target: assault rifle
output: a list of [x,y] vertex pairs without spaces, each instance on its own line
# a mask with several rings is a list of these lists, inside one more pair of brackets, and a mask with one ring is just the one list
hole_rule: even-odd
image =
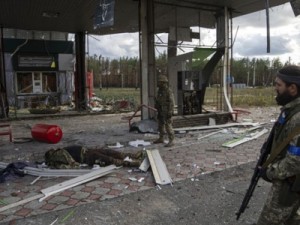
[[271,149],[274,133],[274,128],[275,126],[274,125],[269,135],[267,140],[263,145],[261,149],[261,154],[255,167],[253,175],[251,179],[251,182],[248,188],[241,205],[238,212],[236,214],[237,218],[236,219],[238,220],[243,212],[245,211],[254,191],[258,181],[261,176],[261,167],[267,159]]

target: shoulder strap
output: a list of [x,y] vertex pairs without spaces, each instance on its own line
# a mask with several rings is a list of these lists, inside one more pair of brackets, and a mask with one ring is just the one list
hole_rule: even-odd
[[262,166],[262,168],[266,168],[281,152],[295,136],[300,134],[300,127],[297,127],[284,139],[283,140],[272,152],[272,153],[268,159],[266,160]]

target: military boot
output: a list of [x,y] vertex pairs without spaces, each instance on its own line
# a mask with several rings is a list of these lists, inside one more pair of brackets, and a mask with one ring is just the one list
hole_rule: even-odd
[[143,151],[141,150],[139,151],[138,151],[135,153],[128,153],[126,154],[129,158],[134,159],[142,159],[143,157]]
[[164,138],[163,137],[159,137],[158,139],[153,142],[154,144],[163,143],[164,143]]
[[122,166],[123,166],[124,161],[119,159],[114,159],[113,162],[113,164],[117,166],[117,167]]
[[145,150],[141,150],[136,153],[135,152],[135,156],[134,159],[143,160],[146,156],[146,151]]
[[174,146],[174,142],[172,141],[168,141],[170,142],[163,147],[170,147]]
[[140,161],[134,160],[130,162],[128,161],[123,161],[123,166],[126,167],[139,167],[141,163]]
[[167,143],[164,147],[170,147],[174,146],[174,139],[169,139],[168,145]]

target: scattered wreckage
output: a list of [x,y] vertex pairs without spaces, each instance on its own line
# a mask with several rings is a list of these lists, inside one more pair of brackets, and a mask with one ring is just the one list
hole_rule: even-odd
[[[103,167],[97,167],[93,169],[60,169],[38,168],[27,166],[22,168],[23,173],[38,177],[31,183],[33,184],[41,177],[61,176],[76,177],[71,179],[44,189],[40,190],[41,194],[36,195],[20,201],[3,206],[0,208],[0,212],[38,199],[42,201],[48,197],[59,192],[104,176],[118,169],[117,165],[111,165]],[[232,148],[238,145],[257,138],[269,131],[260,124],[249,122],[239,123],[238,122],[221,124],[217,125],[215,120],[212,118],[208,118],[208,125],[204,126],[198,126],[174,128],[176,133],[195,132],[203,130],[218,130],[211,133],[199,136],[195,139],[195,143],[200,143],[201,140],[224,132],[228,132],[228,129],[234,127],[241,127],[244,129],[233,131],[234,135],[238,135],[238,138],[234,137],[234,141],[228,141],[221,146],[223,147]],[[168,170],[160,154],[158,149],[147,150],[145,148],[146,155],[138,170],[145,172],[151,167],[155,182],[158,186],[163,185],[172,184],[173,182]],[[149,146],[152,144],[143,140],[137,140],[129,142],[129,145],[134,147],[143,146]],[[125,146],[117,142],[115,146],[107,146],[110,148],[121,148]],[[6,168],[9,164],[0,163],[0,168]],[[150,125],[150,128],[144,129],[154,131]],[[181,145],[182,148],[185,145]]]

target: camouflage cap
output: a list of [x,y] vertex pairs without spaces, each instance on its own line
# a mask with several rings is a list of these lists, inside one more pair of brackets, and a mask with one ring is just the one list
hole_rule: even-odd
[[167,76],[163,75],[159,75],[158,80],[158,82],[168,82],[168,80]]

